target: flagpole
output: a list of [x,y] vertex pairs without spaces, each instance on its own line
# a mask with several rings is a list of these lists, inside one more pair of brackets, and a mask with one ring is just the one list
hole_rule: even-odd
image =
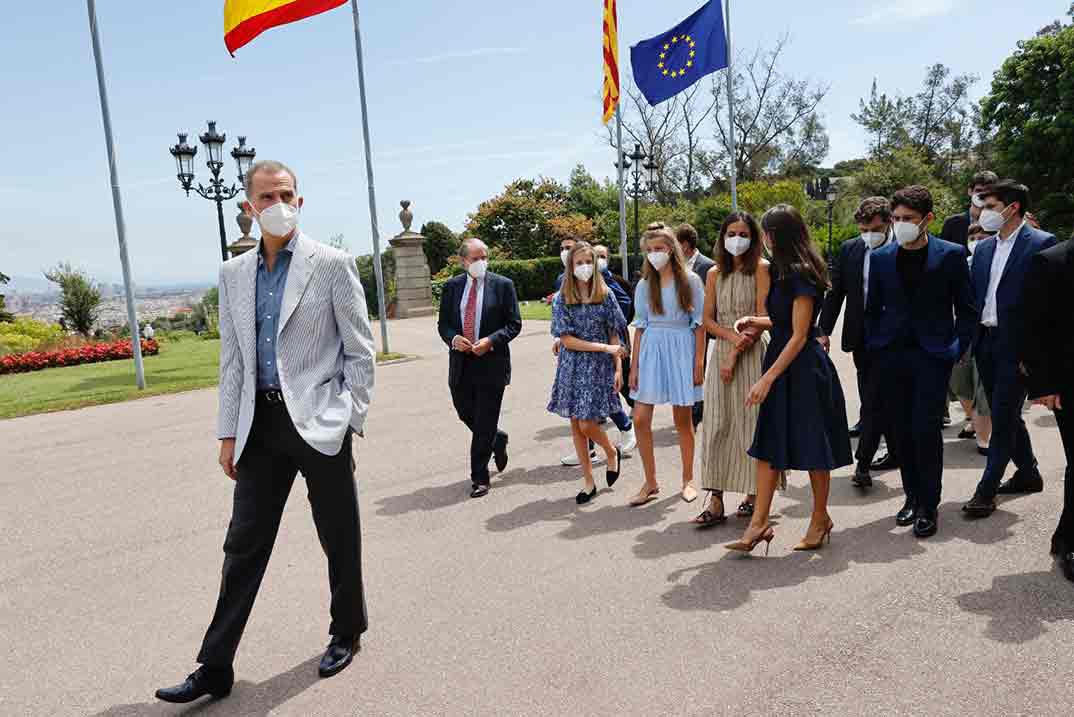
[[390,353],[387,326],[388,321],[387,317],[388,309],[385,296],[383,272],[381,264],[380,243],[376,205],[374,180],[364,74],[363,56],[360,30],[358,0],[351,0],[354,24],[358,79],[362,119],[363,135],[368,183],[369,204],[374,258],[374,271],[376,279],[383,353]]
[[132,349],[138,390],[145,388],[144,370],[140,343],[141,337],[136,313],[126,239],[125,226],[114,142],[111,123],[94,0],[87,0],[87,6],[96,71],[109,166],[114,212],[125,291],[128,320],[131,333]]
[[730,175],[732,210],[738,211],[737,196],[737,173],[735,149],[734,114],[733,75],[733,59],[731,39],[730,10],[730,0],[725,0],[725,10],[724,17],[726,33],[727,61],[726,75],[727,83],[729,125],[729,141]]
[[620,107],[617,102],[616,111],[618,157],[617,167],[618,171],[620,251],[623,269],[622,277],[630,281],[628,257],[628,244],[626,218],[625,185],[624,156],[622,141],[622,124]]

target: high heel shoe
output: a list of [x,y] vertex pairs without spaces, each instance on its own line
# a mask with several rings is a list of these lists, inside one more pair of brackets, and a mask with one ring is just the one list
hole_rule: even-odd
[[770,525],[759,535],[750,542],[740,540],[724,545],[726,549],[739,552],[751,553],[758,544],[763,541],[766,543],[766,548],[765,555],[768,555],[771,542],[774,538],[774,530]]
[[828,543],[830,544],[832,530],[834,529],[834,523],[830,519],[825,530],[818,541],[814,542],[810,542],[803,538],[793,549],[795,551],[812,551],[819,550],[827,539]]
[[576,495],[576,504],[580,505],[587,504],[596,497],[597,491],[594,485],[594,488],[587,492],[583,490]]
[[606,479],[608,487],[611,488],[619,478],[621,469],[622,453],[620,448],[616,447],[617,467],[616,471],[611,471],[610,468],[606,470]]

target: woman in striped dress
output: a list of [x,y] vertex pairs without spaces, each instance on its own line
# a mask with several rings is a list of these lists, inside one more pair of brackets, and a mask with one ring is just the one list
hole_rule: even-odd
[[756,472],[747,451],[752,441],[759,411],[758,406],[746,407],[750,387],[761,378],[763,357],[768,342],[767,335],[755,330],[738,333],[734,328],[736,321],[744,316],[763,315],[770,282],[769,263],[761,258],[761,232],[756,220],[747,212],[733,212],[726,218],[713,251],[718,266],[707,274],[704,316],[706,332],[716,339],[715,355],[709,365],[706,382],[701,472],[703,488],[711,493],[709,502],[694,522],[701,529],[725,522],[724,491],[747,495],[735,513],[740,517],[752,517],[756,488]]

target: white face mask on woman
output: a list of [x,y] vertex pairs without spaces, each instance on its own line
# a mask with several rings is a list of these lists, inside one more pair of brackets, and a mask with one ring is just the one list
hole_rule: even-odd
[[670,257],[668,253],[660,251],[651,251],[647,253],[647,258],[650,264],[658,271],[659,271],[667,265],[670,259]]
[[742,236],[734,234],[727,234],[725,238],[724,245],[726,249],[731,255],[736,257],[742,255],[748,251],[751,245],[751,239],[747,236]]
[[608,270],[608,260],[604,258],[598,258],[597,262],[598,270],[603,272]]
[[573,270],[573,274],[576,279],[583,282],[588,282],[593,277],[594,271],[594,264],[576,264]]

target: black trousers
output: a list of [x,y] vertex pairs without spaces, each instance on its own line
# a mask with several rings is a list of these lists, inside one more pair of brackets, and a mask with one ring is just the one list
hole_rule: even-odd
[[1055,413],[1063,444],[1066,460],[1063,510],[1054,536],[1066,545],[1066,550],[1074,552],[1074,387],[1060,392],[1060,396],[1063,410]]
[[881,438],[886,438],[888,451],[891,457],[898,459],[898,442],[891,429],[890,396],[896,389],[884,371],[880,369],[878,356],[873,352],[862,349],[852,353],[856,369],[861,407],[859,417],[861,431],[855,455],[859,463],[867,466],[874,460]]
[[880,352],[877,368],[883,372],[883,380],[896,388],[886,393],[891,408],[890,413],[892,432],[900,449],[900,470],[905,494],[921,509],[936,510],[941,500],[943,461],[943,410],[953,362],[935,357],[918,347],[888,347]]
[[218,602],[196,661],[219,668],[231,665],[266,570],[290,490],[298,471],[305,477],[314,522],[327,559],[331,597],[329,634],[342,636],[363,634],[368,627],[361,566],[360,521],[350,433],[336,456],[326,456],[308,445],[298,434],[284,405],[258,402],[249,440],[237,466],[232,515],[223,548],[225,556]]
[[[692,408],[692,419],[694,430],[703,422],[704,410],[704,401],[702,400],[695,403]],[[706,337],[704,344],[704,352],[705,350],[704,363],[703,380],[707,377],[707,373],[708,352],[711,341]]]
[[495,448],[507,441],[507,433],[499,430],[498,426],[505,386],[498,384],[485,382],[476,378],[469,362],[465,362],[457,384],[451,387],[452,400],[459,418],[470,430],[472,434],[470,455],[471,461],[471,479],[474,484],[486,485],[490,483],[489,463]]

